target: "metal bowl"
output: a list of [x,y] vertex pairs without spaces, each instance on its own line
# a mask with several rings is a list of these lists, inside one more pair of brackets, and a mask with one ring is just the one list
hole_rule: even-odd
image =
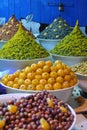
[[8,41],[2,41],[4,40],[0,41],[0,48],[4,47],[2,46]]
[[41,60],[45,60],[44,61],[52,58],[50,56],[45,58],[40,58],[29,60],[10,60],[4,59],[0,59],[0,71],[9,70],[9,73],[12,73],[19,69],[22,69],[28,65],[31,65],[32,63],[36,63]]
[[63,56],[52,54],[51,54],[53,61],[60,60],[66,64],[66,65],[71,66],[79,63],[85,60],[87,60],[87,57],[85,56],[82,57],[78,56],[77,57],[71,56]]
[[79,74],[81,73],[76,73],[77,77],[79,81],[79,86],[83,91],[87,93],[87,75]]
[[[48,92],[52,93],[52,94],[61,100],[64,100],[62,101],[67,102],[72,94],[73,88],[78,85],[78,83],[73,86],[68,88],[55,90],[48,90]],[[24,90],[13,88],[7,86],[2,83],[0,83],[1,86],[5,88],[7,93],[23,93],[36,94],[34,93],[39,92],[41,91],[31,90]]]
[[49,51],[49,50],[53,49],[56,45],[57,43],[58,45],[58,42],[62,39],[45,39],[37,38],[37,39],[42,46]]

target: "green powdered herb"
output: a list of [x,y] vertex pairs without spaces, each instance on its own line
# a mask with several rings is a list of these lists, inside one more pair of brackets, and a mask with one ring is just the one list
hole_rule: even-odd
[[29,36],[28,32],[26,32],[23,28],[22,23],[21,25],[20,23],[19,28],[16,34],[4,45],[0,51],[0,58],[3,59],[13,59],[11,60],[16,59],[16,60],[29,59],[44,58],[49,56],[49,54],[47,50],[46,50],[40,45],[34,40],[36,39],[34,39],[30,36]]
[[50,53],[63,56],[87,56],[87,38],[86,37],[82,32],[79,27],[78,22],[77,20],[76,25],[71,33],[63,38],[50,52]]

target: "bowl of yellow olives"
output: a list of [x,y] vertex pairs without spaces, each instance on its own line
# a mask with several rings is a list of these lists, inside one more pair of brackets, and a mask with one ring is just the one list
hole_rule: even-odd
[[22,69],[18,69],[18,70],[11,74],[5,74],[1,79],[1,85],[6,88],[7,93],[35,93],[44,90],[51,92],[54,95],[60,99],[64,101],[67,101],[71,95],[72,93],[73,88],[78,85],[78,80],[75,74],[71,69],[71,68],[62,62],[58,60],[53,63],[51,60],[45,60],[47,61],[41,60],[36,63],[32,63],[31,65],[27,66]]

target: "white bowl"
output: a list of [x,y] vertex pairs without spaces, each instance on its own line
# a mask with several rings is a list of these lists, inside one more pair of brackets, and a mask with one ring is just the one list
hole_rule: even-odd
[[79,81],[79,85],[78,86],[85,92],[87,92],[87,75],[79,74],[81,73],[76,73],[77,77]]
[[83,91],[87,93],[87,80],[79,80],[79,86]]
[[[30,95],[31,94],[27,94],[23,93],[24,94],[20,93],[19,94],[17,93],[13,94],[8,94],[0,95],[0,103],[6,103],[10,101],[10,100],[14,100],[17,99],[17,100],[21,98],[21,97],[25,97]],[[72,130],[74,128],[76,121],[76,114],[74,110],[71,106],[67,104],[71,112],[74,116],[74,120],[71,126],[68,130]]]
[[[52,94],[61,100],[64,100],[62,101],[67,102],[72,94],[73,88],[78,85],[78,83],[73,86],[68,88],[56,90],[48,90],[48,92],[52,93]],[[4,87],[5,88],[7,93],[26,93],[33,94],[37,92],[41,92],[40,91],[32,90],[24,90],[13,88],[7,86],[2,83],[0,83],[0,85]]]
[[62,39],[45,39],[37,38],[37,39],[42,46],[49,51],[49,50],[53,49],[56,45],[57,43],[58,45],[58,42]]
[[4,47],[2,46],[8,41],[5,41],[1,40],[0,43],[0,48]]
[[28,65],[31,65],[32,63],[36,63],[41,60],[45,60],[44,61],[52,58],[50,56],[46,58],[40,58],[29,60],[10,60],[4,59],[0,59],[0,71],[9,70],[9,73],[12,73],[19,69],[22,69]]
[[82,57],[78,56],[77,57],[71,56],[63,56],[52,54],[51,54],[53,61],[60,60],[66,64],[66,65],[71,66],[79,63],[85,60],[87,60],[87,57],[85,56]]

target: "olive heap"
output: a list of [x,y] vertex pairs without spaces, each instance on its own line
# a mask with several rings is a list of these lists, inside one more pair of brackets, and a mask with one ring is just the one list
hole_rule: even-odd
[[20,22],[19,27],[19,29],[18,30],[12,38],[4,45],[3,46],[0,50],[0,59],[4,59],[15,60],[28,60],[40,58],[45,58],[49,56],[49,54],[47,50],[45,49],[39,44],[35,41],[35,39],[30,36],[28,32],[26,32],[24,28]]
[[63,18],[59,16],[58,18],[54,19],[54,21],[43,30],[37,37],[43,39],[62,39],[63,38],[72,31],[72,28],[67,24],[65,20],[61,19]]
[[87,56],[87,38],[82,32],[79,27],[78,21],[77,20],[76,25],[72,31],[72,32],[67,35],[59,42],[58,43],[50,52],[52,54],[54,54],[62,56]]
[[19,99],[11,100],[6,103],[0,104],[0,118],[1,116],[0,123],[0,129],[5,130],[68,130],[71,126],[74,120],[74,116],[71,111],[68,105],[51,94],[45,91],[41,91],[43,92],[39,92],[34,95],[26,96],[27,97],[22,97]]
[[12,88],[15,88],[23,90],[55,90],[67,88],[75,85],[77,82],[78,81],[76,76],[69,66],[68,66],[62,62],[58,60],[57,59],[54,63],[50,60],[45,61],[41,60],[43,61],[39,61],[36,63],[34,63],[29,66],[27,66],[21,70],[18,70],[12,74],[6,74],[1,80],[1,81],[3,84]]

